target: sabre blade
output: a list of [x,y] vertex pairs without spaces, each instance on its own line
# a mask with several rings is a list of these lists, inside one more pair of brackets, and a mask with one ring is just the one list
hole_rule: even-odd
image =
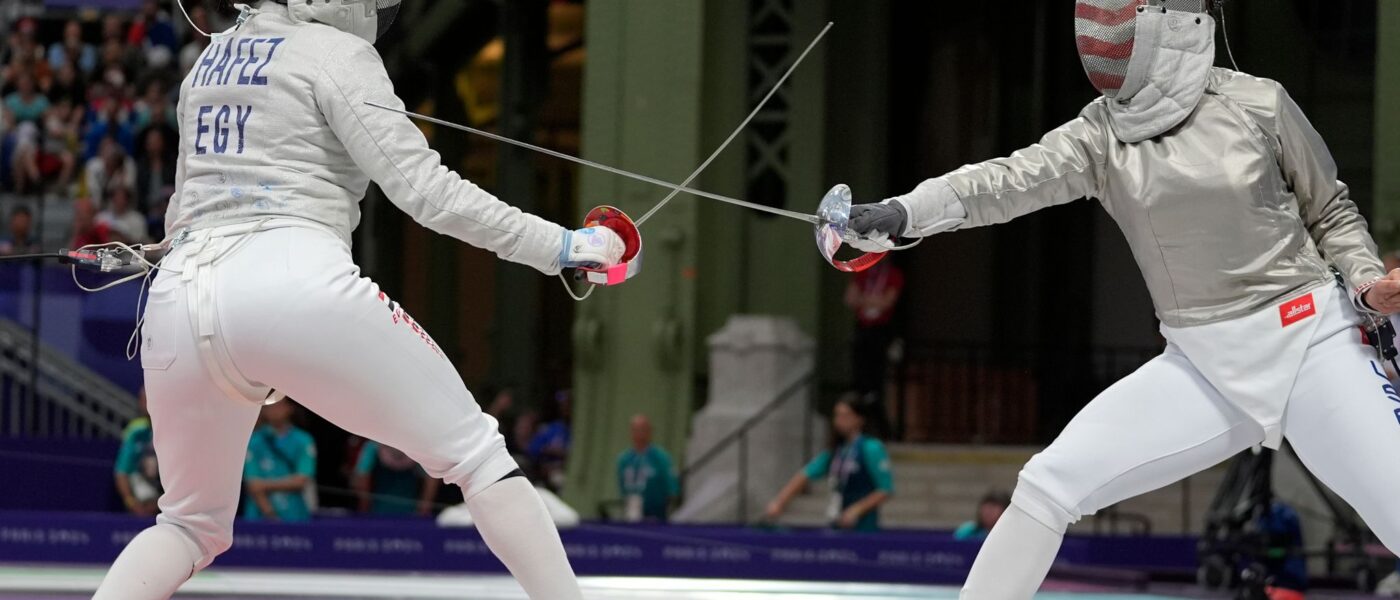
[[404,115],[411,118],[451,128],[470,133],[500,142],[539,152],[557,158],[672,190],[797,220],[816,225],[822,224],[822,220],[814,215],[785,210],[694,189],[567,154],[486,131],[413,112],[366,101],[364,105]]
[[637,220],[636,223],[639,227],[665,206],[685,187],[690,185],[737,137],[762,110],[809,54],[822,40],[833,26],[829,21],[826,25],[789,67],[751,112],[718,148],[676,188],[662,200]]

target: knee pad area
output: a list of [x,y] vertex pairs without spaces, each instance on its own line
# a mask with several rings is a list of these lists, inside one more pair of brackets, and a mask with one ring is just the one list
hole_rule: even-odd
[[1057,493],[1050,490],[1060,488],[1062,492],[1062,486],[1041,484],[1034,467],[1035,463],[1034,459],[1020,474],[1017,486],[1012,496],[1012,503],[1024,511],[1030,516],[1052,530],[1062,533],[1066,531],[1069,525],[1079,521],[1083,516],[1078,503],[1070,500],[1065,493]]
[[206,551],[202,542],[196,538],[192,531],[181,525],[166,520],[162,521],[140,533],[133,539],[127,548],[139,548],[143,555],[152,557],[163,556],[169,559],[179,556],[187,559],[192,573],[197,572],[208,566],[218,554],[227,549],[231,544],[231,537],[216,552]]
[[445,483],[457,485],[462,489],[464,498],[470,499],[487,488],[503,480],[511,478],[521,468],[503,447],[490,453],[485,459],[475,458],[469,461],[461,463],[454,468],[439,476]]
[[164,545],[171,546],[178,545],[187,551],[193,562],[193,570],[197,572],[209,566],[217,556],[228,550],[232,546],[233,536],[231,529],[222,528],[212,524],[200,527],[192,526],[175,519],[162,516],[156,526],[146,530],[150,532],[160,531],[158,535],[171,540]]

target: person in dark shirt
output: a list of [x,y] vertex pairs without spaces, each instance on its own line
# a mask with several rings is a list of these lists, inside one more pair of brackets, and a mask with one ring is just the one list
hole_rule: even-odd
[[855,314],[856,323],[852,345],[852,362],[855,392],[883,396],[883,391],[888,352],[896,332],[892,322],[897,304],[905,284],[903,271],[889,261],[885,261],[852,277],[845,293],[845,303]]

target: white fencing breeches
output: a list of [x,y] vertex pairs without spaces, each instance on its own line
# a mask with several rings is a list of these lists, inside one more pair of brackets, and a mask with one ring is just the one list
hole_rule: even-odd
[[[1059,544],[1025,544],[1027,536],[1062,535],[1068,525],[1109,505],[1163,487],[1212,466],[1264,441],[1264,428],[1224,398],[1177,348],[1171,348],[1101,394],[1082,410],[1050,446],[1030,460],[1021,473],[1012,503],[1050,531],[1025,526],[1026,536],[993,534],[979,555],[963,593],[963,598],[1008,600],[1029,597],[1040,584]],[[1381,373],[1373,351],[1362,342],[1349,307],[1337,307],[1309,346],[1284,414],[1283,432],[1304,464],[1334,491],[1353,506],[1392,551],[1400,551],[1400,511],[1393,500],[1400,497],[1400,471],[1393,467],[1394,456],[1400,456],[1400,398]],[[1033,575],[1024,575],[1026,562],[1044,566]]]
[[[144,319],[142,360],[164,494],[160,500],[160,523],[176,526],[198,545],[201,557],[192,567],[197,571],[230,546],[245,453],[260,407],[258,402],[272,387],[345,430],[401,450],[420,463],[429,474],[460,486],[469,499],[517,468],[497,430],[497,423],[480,409],[453,366],[427,333],[354,266],[348,245],[332,232],[311,226],[272,223],[252,234],[211,239],[203,247],[197,238],[171,250],[152,286]],[[216,381],[209,354],[198,347],[202,341],[224,354],[221,365],[228,382]],[[217,256],[197,278],[184,275],[200,255]],[[201,318],[218,333],[212,337],[199,335]],[[203,297],[202,311],[192,316],[190,298]],[[228,384],[247,393],[231,398]],[[192,294],[189,285],[208,286]]]

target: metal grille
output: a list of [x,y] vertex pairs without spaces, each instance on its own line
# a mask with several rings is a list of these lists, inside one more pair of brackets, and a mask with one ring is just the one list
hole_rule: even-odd
[[[791,89],[789,85],[778,90],[766,108],[758,114],[746,136],[747,153],[746,166],[747,195],[753,202],[780,208],[785,206],[790,175],[790,148]],[[754,105],[773,87],[793,57],[794,0],[751,0],[749,20],[749,75],[747,85],[747,104]]]
[[401,5],[401,0],[377,0],[377,14],[378,20],[377,25],[376,36],[382,37],[395,21]]

